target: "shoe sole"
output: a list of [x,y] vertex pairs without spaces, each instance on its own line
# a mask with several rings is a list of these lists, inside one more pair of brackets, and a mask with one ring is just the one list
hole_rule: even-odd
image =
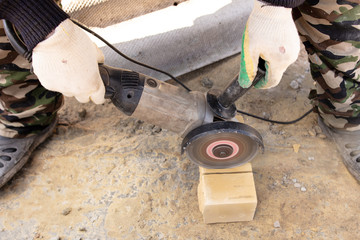
[[4,175],[0,180],[0,189],[27,163],[33,151],[50,136],[52,135],[53,131],[56,127],[58,122],[58,116],[48,127],[44,129],[41,133],[33,137],[35,138],[32,145],[31,145],[27,151],[17,163],[7,172]]
[[338,151],[342,158],[342,161],[351,175],[360,183],[360,162],[357,161],[360,159],[360,155],[355,153],[360,151],[360,137],[354,141],[354,138],[352,134],[347,132],[341,131],[333,131],[327,127],[323,121],[318,116],[318,123],[324,134],[336,144]]

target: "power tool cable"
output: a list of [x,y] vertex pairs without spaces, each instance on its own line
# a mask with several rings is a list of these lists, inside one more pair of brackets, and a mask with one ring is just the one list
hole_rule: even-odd
[[[190,92],[192,90],[189,88],[178,79],[174,76],[167,72],[146,64],[138,61],[130,57],[123,53],[110,43],[102,37],[95,32],[75,20],[71,19],[74,24],[75,24],[84,30],[88,32],[103,42],[114,51],[121,56],[131,62],[144,67],[161,73],[171,78],[185,89]],[[258,116],[239,110],[237,110],[238,113],[246,115],[260,120],[276,124],[293,124],[301,120],[310,114],[313,110],[314,109],[310,109],[304,114],[300,117],[294,120],[290,121],[279,121],[268,119]]]
[[268,119],[251,114],[240,110],[237,110],[238,113],[245,115],[261,120],[275,124],[281,124],[286,125],[293,124],[301,120],[307,116],[312,112],[313,112],[313,109],[310,109],[304,114],[300,117],[294,120],[290,121],[280,121]]

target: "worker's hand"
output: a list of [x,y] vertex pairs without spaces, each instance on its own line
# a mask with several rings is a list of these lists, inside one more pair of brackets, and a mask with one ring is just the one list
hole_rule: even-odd
[[291,8],[287,8],[268,5],[265,3],[255,0],[253,10],[250,15],[243,35],[242,44],[241,69],[240,68],[239,82],[242,87],[247,88],[251,86],[257,71],[258,61],[260,57],[266,61],[266,77],[256,84],[255,87],[260,88],[270,88],[278,85],[286,68],[297,59],[300,49],[300,41],[291,13]]
[[84,32],[77,26],[68,19],[60,24],[48,38],[38,44],[33,50],[32,61],[34,72],[41,83],[46,89],[59,92],[69,97],[73,96],[80,102],[86,103],[90,100],[99,105],[104,102],[105,89],[98,69],[98,63],[104,62],[104,57],[102,53]]

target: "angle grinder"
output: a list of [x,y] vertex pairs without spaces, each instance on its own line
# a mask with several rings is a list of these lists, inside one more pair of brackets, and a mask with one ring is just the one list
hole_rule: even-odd
[[[110,99],[115,106],[125,114],[179,134],[183,139],[181,146],[181,153],[186,153],[189,159],[198,165],[207,168],[230,168],[242,165],[253,159],[260,150],[264,150],[263,140],[259,132],[250,126],[239,122],[235,119],[236,111],[235,101],[239,99],[249,88],[242,88],[239,84],[237,75],[224,91],[213,89],[206,93],[195,91],[190,91],[140,73],[128,70],[111,67],[100,63],[99,70],[106,89],[105,99]],[[31,55],[17,33],[15,28],[9,21],[4,21],[5,31],[12,45],[16,51],[31,62]],[[265,75],[265,64],[261,59],[253,86]]]

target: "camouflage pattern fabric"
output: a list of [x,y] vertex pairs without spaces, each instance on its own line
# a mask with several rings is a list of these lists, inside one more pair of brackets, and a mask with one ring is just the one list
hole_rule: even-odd
[[2,21],[0,23],[0,136],[15,138],[20,138],[35,134],[43,129],[53,121],[63,102],[63,96],[59,93],[49,91],[42,87],[35,75],[30,72],[31,66],[26,59],[16,53],[10,44],[4,32]]
[[293,10],[293,16],[300,36],[308,53],[312,77],[317,82],[316,89],[311,92],[309,96],[315,108],[328,126],[353,131],[360,129],[360,82],[359,78],[360,71],[359,67],[360,63],[360,8],[358,0],[307,0],[304,4]]

